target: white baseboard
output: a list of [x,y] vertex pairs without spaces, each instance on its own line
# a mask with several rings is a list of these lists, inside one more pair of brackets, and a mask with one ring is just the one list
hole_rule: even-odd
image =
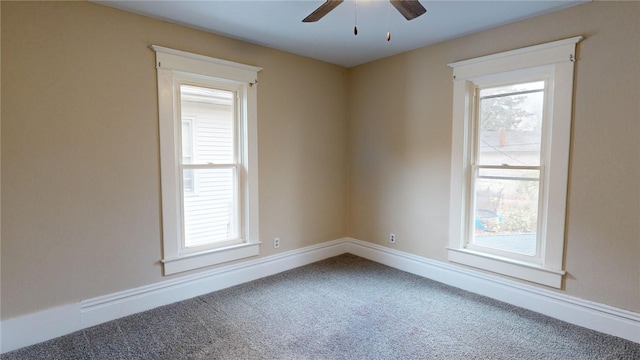
[[346,253],[347,239],[336,240],[275,255],[248,261],[203,272],[107,295],[1,321],[1,332],[0,353],[4,353],[51,339],[122,317],[198,296],[271,275]]
[[347,239],[347,252],[392,267],[446,284],[555,318],[573,324],[597,331],[640,343],[640,314],[593,302],[537,287],[468,269],[452,264],[432,260],[374,244],[354,239]]
[[351,238],[344,238],[280,254],[248,261],[204,272],[49,309],[1,321],[1,331],[0,354],[41,342],[122,317],[261,278],[345,253],[350,253],[398,269],[540,313],[577,325],[640,343],[640,314],[592,302],[495,276],[489,275],[450,264],[429,259]]
[[80,303],[73,303],[5,320],[1,321],[2,337],[0,344],[0,353],[4,353],[10,351],[58,337],[82,329],[80,321]]

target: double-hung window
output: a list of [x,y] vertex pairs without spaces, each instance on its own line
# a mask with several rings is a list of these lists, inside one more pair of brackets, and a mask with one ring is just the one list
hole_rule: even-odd
[[166,275],[257,255],[259,246],[257,208],[257,145],[256,92],[255,85],[259,68],[161,47],[152,46],[156,53],[156,66],[158,75],[163,237],[163,268]]
[[574,38],[450,64],[454,71],[454,102],[449,260],[471,266],[554,287],[562,286],[566,203],[575,45],[582,37]]

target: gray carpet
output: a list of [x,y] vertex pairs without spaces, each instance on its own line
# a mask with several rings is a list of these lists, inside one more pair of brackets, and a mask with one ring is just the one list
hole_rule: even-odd
[[400,271],[351,255],[346,254],[269,277],[117,320],[3,355],[2,360],[29,359],[363,359],[640,359],[640,344],[585,329]]

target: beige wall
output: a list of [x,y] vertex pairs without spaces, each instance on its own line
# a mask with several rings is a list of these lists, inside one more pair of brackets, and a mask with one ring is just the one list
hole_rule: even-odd
[[350,169],[349,236],[388,246],[389,232],[397,234],[396,249],[446,262],[447,230],[448,226],[452,100],[452,72],[447,63],[540,43],[581,35],[587,38],[579,44],[576,78],[566,253],[567,278],[564,291],[568,294],[640,313],[640,20],[640,2],[596,2],[482,32],[361,66],[350,70],[350,98],[349,153]]
[[640,313],[640,119],[640,44],[638,40],[640,3],[592,3],[483,32],[347,70],[340,67],[88,3],[2,3],[2,164],[2,319],[164,280],[158,261],[161,255],[157,108],[154,54],[147,46],[155,44],[263,67],[258,89],[259,131],[260,216],[261,256],[272,255],[271,238],[281,236],[281,252],[347,236],[386,245],[390,231],[398,235],[397,249],[446,262],[449,196],[452,83],[449,62],[578,35],[587,36],[580,45],[577,65],[566,259],[568,278],[563,292]]
[[2,3],[2,115],[2,221],[2,319],[161,281],[161,231],[156,71],[151,43],[262,67],[258,84],[260,211],[261,256],[275,254],[270,238],[281,236],[281,252],[346,236],[345,202],[346,184],[346,70],[337,66],[88,3]]

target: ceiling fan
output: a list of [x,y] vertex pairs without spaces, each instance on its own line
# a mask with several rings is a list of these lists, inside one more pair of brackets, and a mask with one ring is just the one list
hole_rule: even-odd
[[[427,11],[420,3],[418,0],[388,0],[408,21],[416,18],[423,14]],[[301,21],[303,22],[315,22],[319,20],[343,2],[345,0],[326,0],[324,4],[323,4]]]

